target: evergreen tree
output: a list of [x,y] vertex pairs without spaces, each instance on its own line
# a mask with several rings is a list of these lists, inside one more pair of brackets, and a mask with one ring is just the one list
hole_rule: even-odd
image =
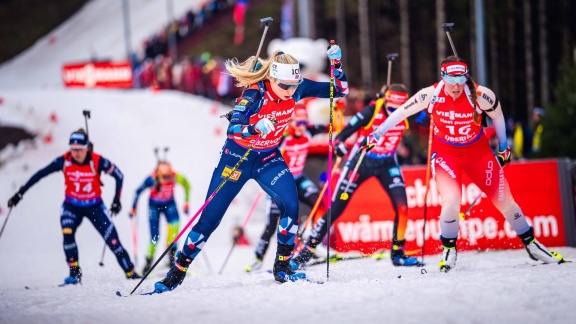
[[542,145],[539,156],[542,157],[568,157],[572,159],[576,159],[576,66],[569,64],[563,64],[560,68],[559,79],[554,89],[554,100],[546,106],[546,114],[542,121],[544,128],[542,135]]

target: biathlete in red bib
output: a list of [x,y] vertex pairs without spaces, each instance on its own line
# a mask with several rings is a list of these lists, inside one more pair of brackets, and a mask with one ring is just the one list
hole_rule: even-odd
[[[469,74],[468,65],[460,58],[451,55],[441,63],[441,82],[422,89],[401,106],[375,131],[364,139],[362,145],[366,150],[375,147],[382,137],[404,119],[427,108],[433,124],[433,136],[431,150],[430,167],[439,192],[442,198],[442,205],[440,217],[441,240],[443,248],[442,258],[439,264],[440,270],[445,272],[455,267],[457,258],[456,243],[458,236],[462,178],[463,171],[485,194],[488,198],[503,215],[522,241],[530,257],[545,263],[560,263],[564,261],[560,254],[550,251],[535,238],[533,229],[528,223],[522,211],[513,198],[502,168],[510,161],[510,149],[507,142],[504,117],[500,103],[491,89],[474,83]],[[482,121],[483,113],[491,118],[495,128],[499,145],[497,155],[493,154],[483,130]]]
[[76,230],[84,218],[88,219],[103,238],[110,249],[116,257],[119,264],[124,271],[128,279],[136,279],[141,277],[134,271],[134,266],[131,261],[128,254],[120,242],[115,226],[111,220],[111,216],[102,200],[100,174],[104,172],[112,176],[116,181],[115,193],[110,210],[113,215],[119,213],[121,209],[120,198],[123,180],[123,176],[120,170],[107,159],[92,151],[85,130],[81,129],[72,133],[69,140],[70,150],[33,175],[8,202],[9,207],[16,206],[26,191],[44,177],[54,172],[62,171],[65,179],[65,199],[62,205],[61,214],[61,224],[63,236],[63,246],[66,259],[70,269],[69,275],[65,280],[64,284],[76,284],[81,282],[82,273],[79,264],[79,253],[75,238]]
[[[317,200],[319,195],[319,190],[315,183],[310,180],[304,173],[304,169],[308,154],[312,136],[321,133],[325,133],[328,128],[324,125],[319,125],[309,124],[308,114],[306,108],[298,103],[294,111],[292,120],[285,133],[280,149],[284,159],[290,170],[295,180],[297,189],[299,202],[300,202],[312,208]],[[255,261],[244,269],[248,272],[259,270],[262,266],[262,261],[268,249],[269,243],[277,228],[279,219],[281,216],[281,210],[272,198],[268,195],[267,200],[267,213],[266,226],[256,247],[255,254]],[[320,213],[326,208],[321,202],[316,214]]]
[[[282,282],[304,279],[305,273],[296,273],[290,269],[289,262],[291,253],[294,248],[298,225],[298,195],[294,178],[278,148],[285,129],[290,122],[296,102],[303,98],[311,97],[330,98],[330,82],[316,82],[302,78],[298,61],[292,56],[277,50],[266,60],[258,60],[261,67],[254,72],[250,72],[256,58],[240,63],[235,59],[226,61],[227,72],[236,79],[239,87],[248,87],[234,108],[227,131],[228,137],[222,148],[220,160],[214,171],[206,197],[209,197],[252,145],[253,148],[217,194],[213,198],[203,211],[198,222],[189,233],[184,243],[182,251],[178,253],[174,265],[163,280],[156,283],[155,289],[160,292],[174,289],[183,282],[188,267],[204,246],[212,233],[217,227],[233,199],[248,180],[253,179],[276,203],[281,211],[279,226],[277,233],[278,245],[273,271],[275,280]],[[327,50],[328,58],[336,61],[334,84],[334,97],[344,97],[348,92],[346,78],[341,68],[341,49],[337,46],[332,46]]]

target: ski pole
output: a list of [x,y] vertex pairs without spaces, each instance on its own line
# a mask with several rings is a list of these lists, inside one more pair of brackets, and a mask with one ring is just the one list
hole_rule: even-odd
[[348,181],[343,193],[340,195],[340,199],[343,200],[348,200],[349,198],[348,190],[350,186],[350,183],[353,181],[357,174],[357,172],[359,168],[366,153],[366,150],[363,149],[359,158],[353,170],[348,179]]
[[[329,93],[330,103],[329,126],[328,165],[328,169],[332,170],[332,159],[333,149],[332,136],[333,122],[334,100],[334,86],[335,64],[335,60],[330,60],[330,87]],[[330,237],[331,217],[331,190],[332,192],[331,183],[331,177],[327,178],[328,189],[328,196],[330,199],[328,199],[327,214],[327,223],[328,229],[327,236],[328,234],[327,243],[327,259],[329,258],[330,248]],[[329,280],[329,263],[327,263],[327,280]],[[330,40],[330,48],[335,44],[334,40]]]
[[130,219],[131,223],[131,226],[133,241],[134,264],[135,268],[137,264],[138,250],[138,233],[137,231],[138,227],[135,218],[138,216],[134,215],[135,216]]
[[[104,265],[104,258],[107,245],[106,241],[105,239],[104,243],[101,259],[99,263],[99,264],[102,268]],[[111,223],[112,222],[111,218],[116,214],[112,213],[110,219]]]
[[483,193],[481,191],[475,198],[465,211],[466,212],[460,212],[459,217],[462,220],[466,219],[465,218],[471,210],[472,208],[480,198],[481,197]]
[[[260,197],[263,191],[259,191],[241,227],[242,231],[244,229],[252,215],[256,207]],[[231,248],[228,253],[218,273],[220,275],[221,275],[233,251],[235,247],[240,236],[239,234],[238,236],[234,237],[233,243]]]
[[235,172],[241,163],[242,161],[246,160],[248,155],[253,149],[256,143],[260,142],[261,136],[258,136],[255,140],[222,181],[214,191],[209,196],[204,203],[183,228],[174,239],[166,249],[143,277],[130,293],[131,296],[134,292],[142,283],[170,250],[177,242],[187,229],[206,207],[229,179]]
[[204,250],[203,249],[200,253],[200,254],[203,258],[207,268],[208,271],[211,275],[213,272],[213,270],[210,262]]
[[99,263],[99,264],[102,268],[104,265],[104,258],[107,245],[105,241],[103,247],[101,259]]
[[0,231],[0,239],[5,228],[9,217],[13,208],[14,207],[10,207],[8,213],[4,222],[1,230]]

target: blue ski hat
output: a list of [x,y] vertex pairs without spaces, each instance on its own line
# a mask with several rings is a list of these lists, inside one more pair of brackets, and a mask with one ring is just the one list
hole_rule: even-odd
[[71,149],[80,149],[87,148],[88,146],[88,136],[82,131],[75,131],[71,133],[69,143]]

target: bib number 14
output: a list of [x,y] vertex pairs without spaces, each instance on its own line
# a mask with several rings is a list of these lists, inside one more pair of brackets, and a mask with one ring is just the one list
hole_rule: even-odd
[[79,192],[81,190],[84,192],[91,192],[92,190],[92,183],[90,182],[86,183],[83,187],[81,187],[81,183],[77,182],[74,182],[75,190],[77,192]]

